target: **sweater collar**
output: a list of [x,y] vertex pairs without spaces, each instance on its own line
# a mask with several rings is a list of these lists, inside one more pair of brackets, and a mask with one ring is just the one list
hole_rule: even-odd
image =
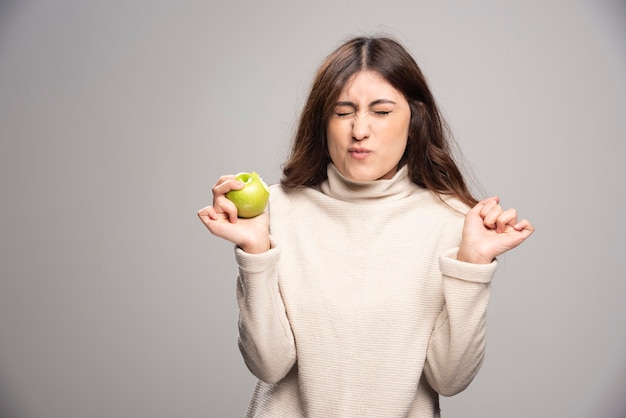
[[413,192],[417,186],[409,179],[407,166],[403,165],[391,179],[385,179],[363,182],[359,182],[351,180],[341,174],[334,164],[330,163],[327,169],[327,180],[320,184],[321,193],[340,200],[351,201],[392,200],[404,198]]

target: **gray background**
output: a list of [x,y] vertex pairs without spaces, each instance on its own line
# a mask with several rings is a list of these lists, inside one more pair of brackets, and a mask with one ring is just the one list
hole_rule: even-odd
[[382,33],[394,35],[409,48],[423,68],[472,171],[486,193],[500,195],[505,206],[513,206],[536,224],[537,232],[525,245],[502,258],[489,311],[489,338],[486,361],[476,380],[463,394],[441,401],[445,417],[529,417],[618,418],[626,415],[626,241],[625,141],[626,137],[626,6],[621,0],[411,1],[293,1],[233,2],[138,0],[89,2],[59,0],[0,2],[0,214],[0,415],[11,418],[238,417],[245,411],[254,381],[241,360],[236,344],[235,268],[231,245],[211,236],[196,218],[196,211],[210,202],[210,187],[221,174],[257,170],[269,182],[277,182],[297,116],[318,63],[348,35]]

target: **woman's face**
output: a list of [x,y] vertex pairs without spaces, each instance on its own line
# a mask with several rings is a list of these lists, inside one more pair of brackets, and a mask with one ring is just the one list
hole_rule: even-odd
[[363,71],[354,75],[343,88],[335,105],[327,126],[328,149],[332,162],[345,177],[355,181],[368,181],[391,178],[397,172],[399,162],[406,148],[411,113],[409,105],[404,96],[375,71]]

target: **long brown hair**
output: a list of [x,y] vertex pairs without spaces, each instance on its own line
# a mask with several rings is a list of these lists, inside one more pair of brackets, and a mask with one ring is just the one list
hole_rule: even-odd
[[356,37],[344,43],[328,56],[317,71],[307,100],[301,114],[290,156],[283,168],[282,185],[288,188],[303,186],[315,186],[327,179],[327,165],[331,162],[327,147],[326,127],[334,105],[344,85],[356,73],[366,70],[376,71],[396,89],[404,94],[410,106],[411,114],[407,146],[400,163],[408,165],[408,173],[413,182],[438,194],[456,197],[471,207],[477,202],[468,189],[462,174],[453,157],[447,128],[420,68],[406,49],[393,39],[382,37]]

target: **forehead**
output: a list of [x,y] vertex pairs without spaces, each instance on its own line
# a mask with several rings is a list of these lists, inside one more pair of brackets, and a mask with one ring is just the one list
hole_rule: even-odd
[[351,76],[341,90],[339,97],[344,98],[351,96],[372,96],[389,96],[393,97],[402,96],[402,94],[397,90],[381,75],[377,72],[368,70],[358,72]]

